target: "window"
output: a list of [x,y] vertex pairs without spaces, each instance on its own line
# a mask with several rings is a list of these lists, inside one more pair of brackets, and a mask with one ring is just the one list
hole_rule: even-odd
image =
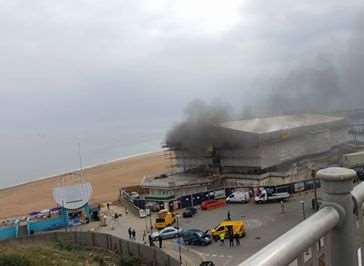
[[224,230],[224,226],[222,226],[218,228],[217,231],[223,231]]

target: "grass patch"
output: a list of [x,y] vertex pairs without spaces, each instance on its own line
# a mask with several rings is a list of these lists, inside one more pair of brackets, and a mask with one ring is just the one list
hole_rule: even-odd
[[[48,243],[42,242],[38,243],[30,242],[28,243],[5,244],[0,246],[0,266],[69,266],[124,266],[112,253],[105,251],[86,249],[88,248],[75,247],[59,243],[47,242]],[[9,264],[13,261],[17,262],[19,264]],[[135,264],[125,264],[125,266],[134,265]],[[1,258],[6,263],[2,264]]]

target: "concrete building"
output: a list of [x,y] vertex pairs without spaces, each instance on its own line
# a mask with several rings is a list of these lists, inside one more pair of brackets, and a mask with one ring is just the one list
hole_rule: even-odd
[[224,145],[216,146],[212,145],[205,149],[183,149],[179,147],[169,147],[174,152],[177,174],[165,175],[164,179],[159,177],[145,179],[142,185],[150,191],[146,200],[170,202],[180,199],[185,200],[186,195],[202,195],[223,189],[265,186],[276,187],[280,190],[292,193],[313,187],[312,172],[316,170],[339,164],[344,153],[352,152],[356,149],[348,144],[352,139],[348,133],[349,125],[345,118],[325,115],[302,114],[226,122],[211,128],[222,139],[219,143]]
[[338,146],[349,141],[350,137],[348,134],[348,124],[344,118],[321,115],[304,114],[300,115],[290,115],[274,117],[225,122],[215,128],[223,138],[227,139],[230,143],[234,143],[234,147],[215,147],[215,153],[208,150],[204,151],[196,151],[176,149],[175,152],[177,166],[185,170],[197,168],[206,168],[217,166],[221,169],[223,173],[246,173],[254,170],[256,173],[274,170],[278,166],[288,161],[293,161],[308,156],[325,153]]
[[224,185],[221,176],[216,176],[202,175],[183,173],[168,175],[161,177],[153,177],[145,178],[143,182],[143,186],[151,192],[145,198],[146,200],[155,201],[171,201],[187,195],[197,194],[197,193],[210,191],[219,188]]

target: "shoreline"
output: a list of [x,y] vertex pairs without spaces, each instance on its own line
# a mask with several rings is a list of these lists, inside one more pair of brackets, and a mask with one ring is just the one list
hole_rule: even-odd
[[[2,187],[0,189],[0,193],[4,190],[6,190],[23,186],[29,184],[47,180],[47,179],[51,179],[57,177],[67,176],[75,173],[81,171],[81,168],[79,168],[72,170],[68,170],[64,172],[52,174],[51,175],[35,178],[32,180],[18,183],[13,185]],[[97,163],[85,166],[82,170],[84,171],[97,167],[102,167],[102,166],[117,162],[119,161],[126,160],[145,155],[149,155],[155,153],[163,152],[164,150],[162,147],[161,149],[134,154],[121,157],[104,162],[100,163]]]
[[[140,154],[136,154],[116,159],[112,161],[88,167],[83,169],[85,181],[90,183],[93,188],[93,193],[90,202],[95,203],[99,203],[118,200],[119,194],[120,187],[139,185],[145,176],[159,175],[166,172],[170,169],[170,161],[163,156],[163,149],[156,152],[147,152]],[[73,181],[75,171],[65,173],[35,180],[7,188],[0,189],[0,219],[25,216],[33,211],[46,209],[56,207],[56,203],[53,198],[53,189],[60,185],[61,178],[65,178],[66,181]]]

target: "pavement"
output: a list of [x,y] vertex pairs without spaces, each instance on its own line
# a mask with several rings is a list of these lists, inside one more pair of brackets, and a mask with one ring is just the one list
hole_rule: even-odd
[[[197,214],[192,218],[179,218],[180,227],[187,229],[196,228],[204,231],[213,228],[226,218],[228,210],[231,215],[231,219],[241,219],[242,216],[247,222],[247,233],[245,237],[240,240],[240,246],[229,247],[228,240],[223,247],[219,242],[214,242],[210,245],[205,247],[195,246],[181,246],[182,259],[183,265],[192,266],[198,265],[203,260],[210,260],[214,262],[216,266],[235,266],[240,264],[244,260],[255,253],[281,235],[299,223],[303,220],[302,199],[305,203],[305,216],[307,217],[312,214],[311,203],[312,193],[306,193],[290,199],[285,205],[285,210],[283,214],[279,203],[256,204],[252,202],[247,204],[230,204],[225,207],[206,211],[198,210]],[[123,214],[121,218],[116,219],[108,217],[108,226],[102,227],[97,223],[92,223],[86,226],[82,226],[79,230],[90,230],[112,234],[122,238],[128,239],[128,228],[132,226],[137,232],[135,241],[143,243],[143,232],[150,228],[150,221],[154,221],[156,214],[149,218],[139,218],[130,213],[126,215],[122,206],[111,206],[110,215],[115,212]],[[179,258],[178,247],[175,239],[163,241],[163,248],[172,256]]]

